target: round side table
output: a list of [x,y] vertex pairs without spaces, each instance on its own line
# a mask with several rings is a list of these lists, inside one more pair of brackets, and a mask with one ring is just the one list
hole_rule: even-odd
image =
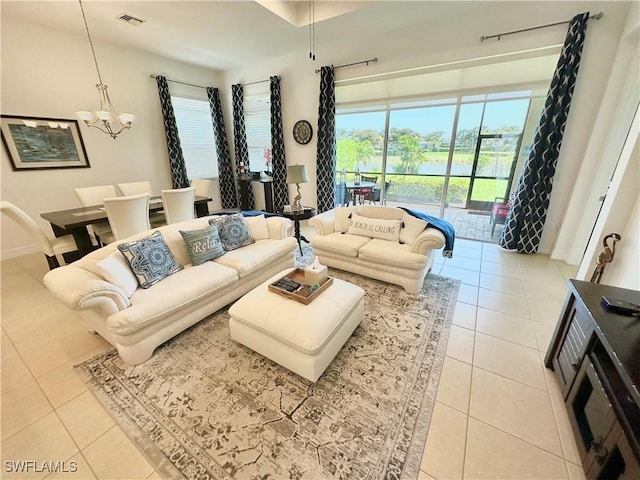
[[304,207],[304,209],[302,210],[287,212],[279,212],[277,214],[294,221],[294,234],[299,246],[300,252],[302,256],[301,241],[309,242],[305,237],[301,235],[300,230],[300,221],[308,219],[315,215],[315,209],[308,207]]

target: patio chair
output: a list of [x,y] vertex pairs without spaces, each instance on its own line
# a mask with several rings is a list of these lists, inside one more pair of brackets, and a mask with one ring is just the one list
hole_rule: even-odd
[[492,212],[490,217],[490,221],[492,226],[491,232],[491,236],[493,237],[496,225],[499,224],[504,225],[507,217],[510,210],[513,198],[513,193],[508,200],[503,197],[495,197],[494,203],[492,208]]
[[336,206],[348,206],[352,200],[352,196],[350,191],[346,188],[346,182],[342,182],[340,183],[336,183],[335,187],[336,189]]
[[[380,188],[374,188],[372,192],[368,196],[369,204],[373,203],[380,202],[382,197]],[[383,188],[384,197],[381,204],[386,205],[386,193],[388,192],[391,185],[391,181],[386,181],[384,185],[384,190]]]
[[[360,205],[364,203],[364,200],[368,199],[369,195],[373,193],[373,188],[369,187],[365,187],[361,188],[354,188],[354,204],[359,201]],[[361,181],[366,182],[377,183],[378,176],[369,176],[361,175]]]

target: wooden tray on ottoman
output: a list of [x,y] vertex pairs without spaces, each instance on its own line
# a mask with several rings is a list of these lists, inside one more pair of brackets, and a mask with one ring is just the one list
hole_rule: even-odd
[[[333,277],[328,277],[327,279],[319,288],[305,295],[309,290],[305,290],[305,288],[310,289],[310,286],[305,283],[305,275],[303,269],[298,268],[287,274],[276,281],[268,285],[268,290],[272,292],[304,304],[308,304],[316,298],[333,283]],[[292,292],[275,285],[285,278],[287,278],[303,285],[303,288]]]

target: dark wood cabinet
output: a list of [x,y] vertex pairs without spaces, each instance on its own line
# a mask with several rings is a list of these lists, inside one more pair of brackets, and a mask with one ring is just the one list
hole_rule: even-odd
[[581,457],[587,479],[640,479],[640,318],[623,316],[608,312],[601,305],[602,296],[640,304],[640,292],[574,280],[569,280],[569,292],[545,358],[545,365],[555,372],[561,386],[569,419]]

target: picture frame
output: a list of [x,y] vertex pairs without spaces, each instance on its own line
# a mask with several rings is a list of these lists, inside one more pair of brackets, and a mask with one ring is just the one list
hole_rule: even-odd
[[77,120],[47,118],[12,115],[0,115],[2,140],[7,152],[14,171],[66,168],[91,168],[86,152]]

